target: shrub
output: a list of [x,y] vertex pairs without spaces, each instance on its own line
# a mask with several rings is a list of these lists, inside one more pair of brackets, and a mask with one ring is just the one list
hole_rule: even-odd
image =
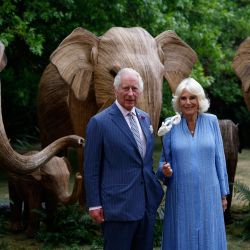
[[[0,238],[1,236],[6,234],[8,230],[8,222],[10,214],[9,201],[8,199],[0,199]],[[0,249],[2,249],[1,246]]]
[[[41,227],[37,234],[36,239],[45,243],[45,245],[52,245],[54,246],[62,244],[71,246],[71,248],[78,244],[89,244],[95,241],[100,237],[100,226],[93,223],[90,217],[80,205],[75,204],[65,206],[63,205],[59,206],[57,210],[50,222],[50,228],[43,225]],[[46,215],[42,212],[40,212],[39,215],[46,219]]]
[[163,201],[162,203],[159,207],[157,211],[156,221],[154,231],[154,247],[159,247],[161,246],[162,236],[163,226],[164,210],[165,203]]
[[242,233],[241,236],[243,240],[249,240],[250,238],[250,188],[245,184],[237,181],[234,186],[234,191],[236,195],[237,193],[237,199],[238,199],[244,202],[245,210],[246,214],[245,215],[244,222],[243,220],[242,225],[244,228]]

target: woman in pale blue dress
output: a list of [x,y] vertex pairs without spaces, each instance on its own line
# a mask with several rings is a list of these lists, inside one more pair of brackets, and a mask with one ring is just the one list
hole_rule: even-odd
[[205,95],[204,91],[200,84],[192,78],[186,78],[177,87],[173,100],[173,108],[182,115],[179,123],[172,126],[172,128],[163,138],[163,150],[157,173],[158,177],[167,185],[165,211],[162,244],[162,250],[223,250],[227,249],[226,237],[223,213],[227,206],[226,195],[229,193],[228,180],[222,139],[217,117],[211,114],[205,113],[209,107],[209,102]]

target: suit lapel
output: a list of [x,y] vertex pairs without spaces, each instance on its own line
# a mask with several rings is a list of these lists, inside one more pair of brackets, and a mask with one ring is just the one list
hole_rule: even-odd
[[148,123],[146,121],[146,117],[142,115],[141,114],[139,110],[137,108],[136,111],[139,123],[140,123],[142,130],[145,136],[146,142],[148,142],[150,137],[150,131],[148,125]]
[[123,115],[114,102],[111,106],[111,109],[110,113],[111,119],[121,131],[121,132],[125,134],[134,145],[138,150],[138,148],[136,142],[130,128],[129,127]]
[[146,150],[144,159],[146,157],[149,147],[150,149],[150,144],[152,140],[151,137],[151,133],[149,128],[149,124],[146,120],[147,118],[139,112],[141,111],[137,109],[136,110],[137,115],[138,119],[138,120],[140,124],[145,137],[146,143]]

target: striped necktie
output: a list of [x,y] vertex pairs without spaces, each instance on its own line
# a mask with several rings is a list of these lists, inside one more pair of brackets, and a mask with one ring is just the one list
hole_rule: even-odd
[[139,129],[133,114],[131,111],[130,113],[126,114],[128,115],[131,128],[131,130],[135,139],[139,150],[142,157],[143,157],[143,150],[141,138],[140,139]]

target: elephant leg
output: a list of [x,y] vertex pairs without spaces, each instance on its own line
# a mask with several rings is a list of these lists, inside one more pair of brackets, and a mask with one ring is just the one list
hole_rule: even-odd
[[233,190],[233,188],[235,176],[237,164],[238,159],[237,158],[235,159],[228,159],[226,163],[227,165],[228,179],[229,183],[229,187],[230,193],[227,197],[227,208],[224,213],[225,223],[228,224],[232,223],[232,220],[230,210],[232,202]]
[[46,221],[45,221],[47,228],[48,231],[52,231],[54,230],[54,226],[53,219],[58,206],[58,199],[55,195],[48,191],[45,191],[45,197],[44,195],[46,214]]
[[40,221],[36,210],[41,209],[41,201],[42,203],[41,197],[41,193],[42,191],[40,185],[39,187],[39,183],[34,183],[34,185],[30,186],[28,190],[27,188],[28,198],[28,210],[29,208],[28,214],[29,212],[28,225],[26,231],[26,233],[27,237],[32,238],[34,237],[39,228]]
[[23,200],[21,197],[20,193],[17,192],[21,192],[20,191],[17,186],[13,183],[11,179],[8,180],[9,196],[10,201],[11,219],[11,225],[10,227],[12,232],[19,232],[23,231],[24,228],[22,222],[22,208]]
[[29,198],[25,197],[23,207],[23,224],[25,229],[27,229],[30,215],[30,211],[28,199]]

